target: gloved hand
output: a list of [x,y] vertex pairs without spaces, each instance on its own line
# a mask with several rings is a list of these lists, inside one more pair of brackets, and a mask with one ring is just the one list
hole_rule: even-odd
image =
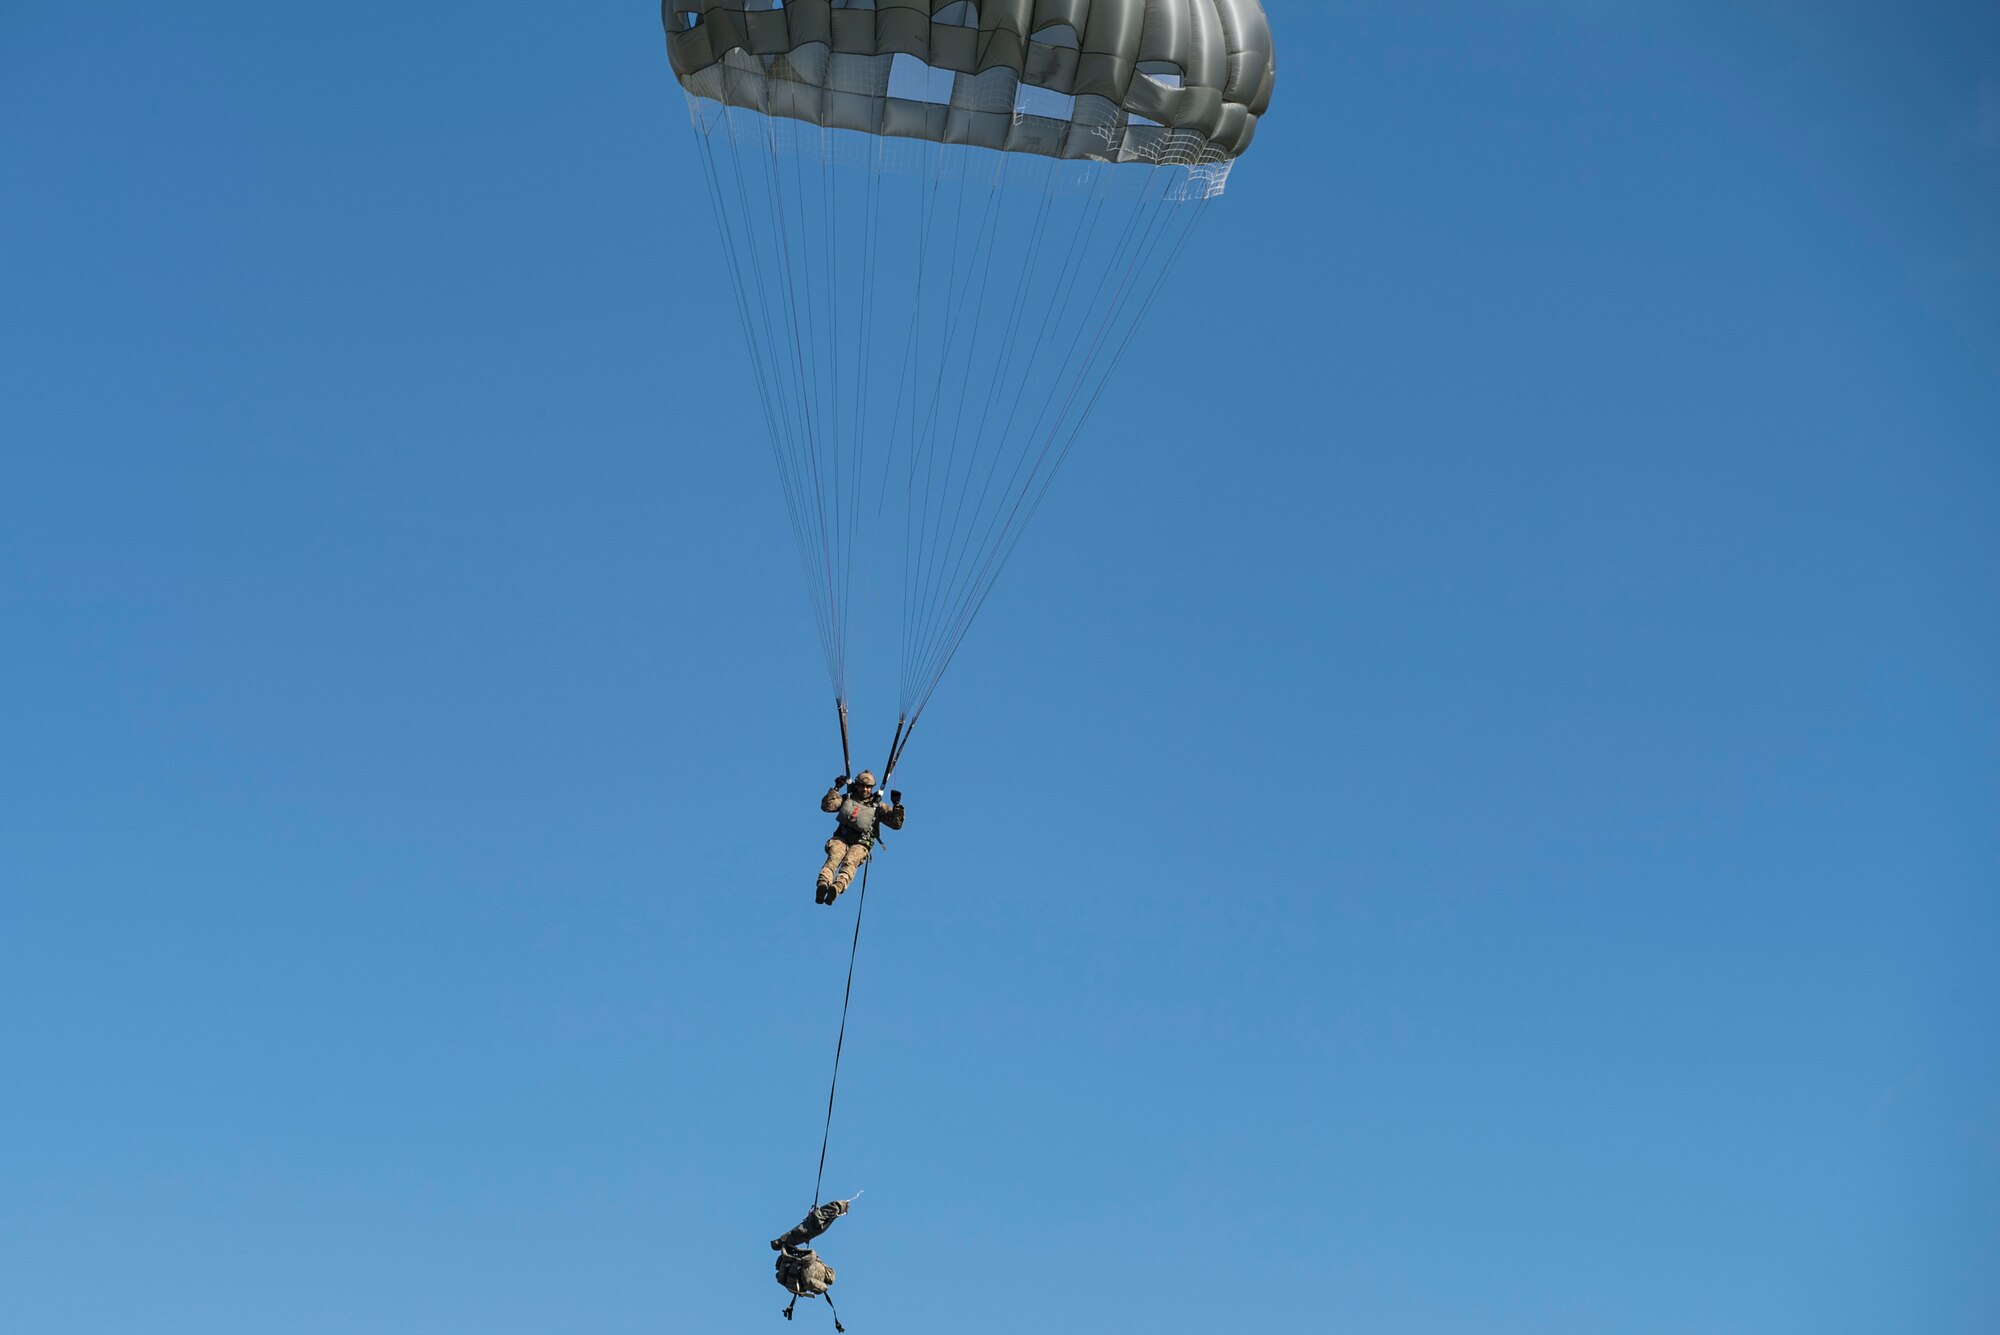
[[832,785],[834,789],[839,790],[845,789],[849,782],[849,776],[843,774],[835,779]]
[[902,805],[902,795],[900,790],[892,790],[890,796],[892,804],[899,807]]

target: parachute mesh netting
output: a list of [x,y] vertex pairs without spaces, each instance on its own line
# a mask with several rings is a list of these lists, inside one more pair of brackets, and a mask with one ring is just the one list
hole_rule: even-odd
[[[896,759],[1151,309],[1267,104],[1273,78],[1268,27],[1254,0],[789,0],[668,0],[663,8],[675,69],[685,89],[717,232],[713,263],[727,272],[743,334],[741,369],[714,365],[724,347],[696,350],[712,382],[748,381],[771,449],[844,732],[850,679],[898,663]],[[894,650],[860,628],[891,617],[901,626]],[[1175,388],[1197,372],[1175,365]]]

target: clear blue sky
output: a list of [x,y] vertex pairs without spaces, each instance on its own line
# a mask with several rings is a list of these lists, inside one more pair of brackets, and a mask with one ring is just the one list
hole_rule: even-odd
[[[2000,11],[1981,3],[1275,2],[1282,75],[1272,115],[1151,330],[943,688],[902,776],[913,814],[872,893],[828,1188],[869,1193],[826,1245],[854,1333],[1019,1331],[1968,1335],[2000,1329],[2000,701]],[[0,17],[0,1329],[36,1335],[779,1331],[766,1240],[808,1204],[847,925],[809,900],[834,750],[823,676],[746,380],[679,397],[725,289],[686,273],[713,231],[651,4],[33,4]],[[1198,377],[1161,370],[1202,322]]]

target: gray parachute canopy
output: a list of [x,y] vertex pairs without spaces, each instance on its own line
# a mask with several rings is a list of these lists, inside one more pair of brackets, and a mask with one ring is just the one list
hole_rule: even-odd
[[[1246,151],[1272,95],[1276,67],[1269,23],[1257,0],[663,0],[672,68],[688,93],[699,97],[830,128],[1073,159],[1187,164],[1226,161]],[[898,56],[957,77],[942,97],[913,97],[891,84]],[[1045,91],[1031,104],[1017,94],[1022,86]]]

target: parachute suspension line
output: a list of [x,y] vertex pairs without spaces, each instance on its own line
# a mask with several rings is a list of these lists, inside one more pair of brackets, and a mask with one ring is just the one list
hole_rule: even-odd
[[[995,255],[998,214],[994,209],[1000,178],[1006,167],[1004,160],[997,166],[994,187],[989,189],[988,211],[977,248],[985,253],[986,261],[980,276],[980,288],[971,324],[972,336],[967,342],[965,366],[958,376],[958,404],[953,416],[949,448],[945,452],[945,477],[937,499],[936,523],[931,526],[918,555],[923,578],[919,591],[919,625],[923,619],[923,611],[935,598],[937,577],[941,574],[940,543],[948,547],[953,529],[946,527],[946,511],[950,503],[966,404],[982,337],[986,330],[985,311]],[[953,509],[953,524],[957,523],[970,482],[972,466],[977,459],[968,459],[965,483],[958,488],[959,505]],[[933,458],[935,454],[937,404],[933,404],[931,432]],[[1020,286],[1031,282],[1029,270],[1023,268]]]
[[[854,462],[850,485],[845,540],[848,555],[843,572],[843,606],[853,606],[855,555],[860,546],[860,524],[869,442],[867,415],[879,245],[879,185],[880,139],[874,140],[875,164],[864,173],[867,181],[867,201],[863,219],[864,233],[861,268],[853,426]],[[837,284],[839,268],[830,268]]]
[[894,444],[900,433],[903,405],[910,401],[914,423],[913,396],[909,393],[910,383],[920,372],[923,318],[926,307],[926,293],[929,286],[931,241],[939,211],[937,206],[938,182],[943,179],[943,145],[934,143],[931,147],[931,167],[917,189],[919,222],[914,274],[915,294],[901,374],[895,398],[896,407],[890,430],[891,453],[882,468],[882,489],[877,513],[887,501],[890,481],[894,473]]
[[[904,502],[907,508],[915,504],[917,477],[921,460],[924,486],[922,504],[905,522],[904,620],[907,625],[921,583],[924,536],[928,527],[930,493],[936,470],[936,450],[929,448],[932,426],[962,311],[962,296],[956,280],[964,237],[965,203],[969,173],[961,169],[958,180],[958,200],[951,227],[951,257],[945,268],[943,338],[938,350],[937,371],[930,388],[929,409],[920,414],[915,394],[911,403],[911,433]],[[964,282],[969,291],[972,266],[968,264]],[[919,258],[927,267],[927,256]],[[938,169],[942,171],[941,150]]]
[[[810,424],[801,410],[796,375],[783,375],[787,360],[780,349],[769,289],[776,287],[775,275],[766,282],[764,250],[769,241],[760,242],[753,222],[745,171],[735,130],[735,120],[729,120],[733,172],[741,207],[746,249],[751,256],[759,289],[762,330],[772,365],[783,386],[782,397],[791,482],[800,518],[798,541],[808,594],[820,633],[829,675],[839,696],[845,696],[844,662],[833,622],[831,604],[818,593],[824,576],[813,568],[811,553],[816,545],[825,550],[815,521],[820,519],[816,487],[809,497]],[[761,195],[769,226],[762,230],[765,238],[784,235],[778,224],[777,204],[767,186]],[[765,125],[764,138],[775,135],[775,126]]]
[[862,868],[862,879],[851,948],[828,1101],[821,1151],[813,1190],[812,1207],[816,1209],[821,1202],[821,1192],[841,1060],[844,1049],[844,1037],[851,998],[854,973],[868,884],[869,864],[864,861]]
[[[935,656],[930,626],[926,625],[911,635],[913,662],[905,671],[904,708],[916,708],[920,696],[927,695],[927,665]],[[1058,330],[1066,328],[1075,296],[1084,286],[1067,277],[1061,285],[1063,298],[1053,326]],[[985,550],[994,526],[1004,515],[1004,508],[993,515],[985,526],[986,532],[977,543],[970,541],[971,529],[967,529],[965,537],[959,545],[963,551]],[[1079,336],[1087,325],[1089,311],[1098,304],[1108,279],[1108,273],[1099,280],[1096,293],[1085,303],[1078,325]],[[1019,481],[1022,467],[1028,460],[1025,450],[1016,459],[1005,491],[1010,495]],[[1114,256],[1128,248],[1131,233],[1138,219],[1135,212],[1113,251]],[[1033,362],[1024,370],[1023,393],[1032,377]],[[942,618],[948,605],[940,605],[934,615]],[[1014,420],[1011,416],[1006,434],[1011,434]],[[990,484],[982,490],[982,510],[984,495],[990,492]],[[1075,252],[1079,257],[1088,249],[1086,245]],[[1107,177],[1099,176],[1100,192]],[[1071,359],[1077,340],[1072,339]],[[1050,308],[1053,313],[1057,308],[1053,303]]]
[[[969,597],[940,645],[941,652],[926,666],[925,685],[909,711],[912,727],[925,708],[1018,542],[1099,402],[1206,211],[1206,198],[1181,205],[1186,219],[1150,282],[1139,282],[1143,295],[1134,303],[1130,294],[1116,301],[1117,311],[1108,313],[1088,361],[1095,382],[1073,420],[1066,421],[1084,385],[1092,380],[1091,373],[1079,374],[1049,430],[1029,481],[969,590]],[[1127,280],[1146,272],[1169,232],[1149,225],[1151,236],[1143,258],[1135,254],[1127,267]],[[1166,206],[1174,202],[1170,193],[1156,202],[1152,223],[1157,225]],[[1113,340],[1108,360],[1103,355],[1106,338]],[[1052,461],[1043,472],[1042,460],[1052,456]]]
[[[1027,519],[1031,519],[1047,494],[1049,484],[1071,450],[1106,389],[1112,372],[1127,350],[1175,264],[1206,209],[1206,201],[1195,205],[1192,216],[1168,261],[1168,268],[1157,277],[1141,311],[1126,333],[1112,362],[1058,453],[1053,467],[1029,507]],[[993,586],[993,578],[988,578],[976,601],[969,606],[957,629],[950,647],[932,679],[932,690],[947,668]],[[994,575],[1006,563],[1025,528],[1026,520],[1015,528],[994,569]],[[928,691],[916,710],[919,715],[930,697]]]
[[[810,545],[798,470],[792,461],[793,436],[788,406],[778,384],[775,349],[770,345],[768,303],[762,268],[753,246],[740,247],[725,204],[711,137],[699,99],[689,98],[717,227],[731,271],[742,335],[765,417],[772,455],[809,593],[814,582],[808,555]],[[837,694],[845,693],[831,628],[816,599],[811,599],[815,621]],[[734,127],[728,121],[728,109],[718,105],[717,117],[730,139],[732,158],[737,156]],[[766,314],[761,325],[751,310],[748,294],[753,284]],[[742,185],[739,159],[735,178],[745,221],[750,209]],[[750,273],[746,275],[743,250],[751,249]]]
[[[1097,222],[1101,220],[1105,177],[1100,175],[1090,215],[1089,229],[1081,245],[1071,247],[1045,305],[1042,325],[1022,370],[1022,375],[1007,422],[995,441],[995,450],[973,511],[975,518],[982,513],[1001,463],[1009,452],[1006,448],[1042,348],[1048,344],[1051,326],[1062,328],[1080,285],[1074,282],[1096,232]],[[931,617],[920,624],[905,628],[906,654],[901,701],[904,710],[909,709],[919,692],[914,685],[913,661],[922,661],[920,646],[928,643]],[[955,521],[963,536],[957,545],[961,554],[954,564],[954,573],[971,545],[968,540],[973,527]],[[1024,265],[1023,294],[1033,290],[1034,265]],[[1053,179],[1046,184],[1043,202],[1045,212],[1054,199]],[[1022,460],[1017,459],[1007,487],[1011,490]],[[1004,378],[996,377],[993,388],[997,391]],[[970,489],[969,485],[960,495],[961,506]],[[1053,299],[1060,292],[1061,302]],[[934,615],[942,615],[942,606]]]
[[[832,261],[831,247],[837,244],[839,212],[833,188],[825,128],[816,126],[804,132],[818,135],[821,167],[819,208],[808,197],[808,180],[797,151],[788,155],[796,204],[787,215],[786,248],[790,256],[792,236],[798,236],[798,272],[802,276],[805,336],[799,339],[805,354],[808,389],[803,401],[818,429],[815,434],[823,478],[819,492],[824,509],[830,498],[831,512],[826,521],[828,550],[826,576],[831,618],[844,677],[846,656],[847,614],[843,510],[844,480],[839,403],[838,271]],[[819,348],[819,283],[813,241],[817,237],[825,254],[827,337],[825,349]]]
[[[843,501],[846,492],[847,470],[842,457],[842,427],[844,419],[840,409],[840,351],[842,342],[840,320],[840,272],[833,261],[839,242],[840,213],[835,175],[830,168],[830,146],[825,142],[826,130],[820,129],[821,193],[825,226],[817,229],[822,239],[821,255],[825,266],[827,289],[827,375],[828,397],[826,416],[833,454],[834,518],[834,550],[839,576],[831,591],[837,600],[836,623],[845,653],[847,594],[851,554],[846,541]],[[809,303],[813,284],[808,282]],[[806,205],[801,193],[801,209]]]
[[[780,222],[777,238],[787,260],[787,281],[793,293],[792,340],[800,355],[800,404],[802,414],[811,425],[807,438],[812,450],[814,492],[818,501],[825,593],[837,660],[844,683],[846,659],[846,621],[840,585],[840,447],[837,416],[824,411],[817,312],[818,296],[812,241],[816,232],[823,237],[827,228],[810,226],[806,183],[797,152],[790,153],[792,202],[787,203],[785,174],[775,153],[765,159],[774,179]],[[829,359],[837,354],[832,345],[823,351]]]
[[[939,355],[937,372],[922,430],[927,465],[917,533],[912,585],[915,608],[921,609],[929,595],[935,545],[940,533],[955,470],[956,436],[946,458],[943,484],[934,489],[938,462],[939,411],[949,387],[952,356],[965,320],[966,298],[970,295],[974,267],[979,270],[979,294],[970,322],[971,335],[966,342],[964,370],[959,375],[960,416],[976,358],[995,253],[994,232],[998,217],[997,205],[1002,165],[998,163],[989,184],[985,207],[971,253],[985,262],[968,265],[963,286],[949,304],[952,314]],[[953,269],[957,267],[957,232],[963,229],[955,229]],[[906,608],[906,626],[913,614]],[[964,191],[961,177],[961,212]]]
[[[1014,497],[1011,507],[1003,503],[987,520],[975,542],[969,534],[961,546],[948,596],[938,599],[942,631],[927,625],[916,643],[914,667],[906,670],[904,707],[914,716],[920,713],[963,637],[964,613],[983,607],[983,592],[1003,564],[994,558],[1012,550],[1014,537],[1033,510],[1024,502],[1045,490],[1053,471],[1044,471],[1081,390],[1096,378],[1108,340],[1133,302],[1139,273],[1153,262],[1162,236],[1162,214],[1172,206],[1173,190],[1156,192],[1149,210],[1144,200],[1133,210],[1113,252],[1114,262],[1106,266],[1059,363],[1068,373],[1057,378],[1057,391],[1038,414],[1029,440],[1041,439],[1039,452],[1031,445],[1019,455],[1005,491]],[[967,553],[982,552],[969,577],[960,576]]]
[[955,319],[938,358],[938,378],[925,427],[931,467],[924,479],[924,496],[914,519],[919,543],[910,573],[910,591],[904,607],[904,647],[902,651],[902,675],[908,677],[915,643],[909,628],[922,624],[932,593],[936,549],[946,538],[944,527],[958,456],[958,424],[964,415],[964,402],[984,329],[984,313],[997,249],[994,239],[994,208],[1006,170],[1006,158],[1001,158],[988,185],[988,195],[974,244],[974,256],[985,256],[980,271],[980,294],[972,319],[972,338],[966,341],[966,360],[958,378],[958,409],[954,414],[954,434],[944,462],[944,483],[934,489],[938,456],[938,415],[950,376],[950,360],[972,280],[968,271],[965,289],[949,304]]
[[[780,434],[764,359],[752,332],[754,326],[748,310],[746,294],[748,284],[742,281],[742,263],[722,202],[711,143],[705,129],[697,125],[696,136],[704,167],[704,176],[725,253],[736,281],[733,285],[746,352],[750,358],[762,410],[766,418],[784,497],[796,537],[799,532],[795,498],[778,444]],[[690,98],[692,115],[700,116],[699,104]]]
[[[1057,159],[1050,158],[1045,173],[1043,191],[1016,294],[1000,342],[1002,357],[999,371],[990,383],[968,459],[965,484],[960,490],[949,530],[957,540],[970,531],[965,522],[965,504],[971,493],[971,478],[985,444],[1001,388],[1008,379],[1020,344],[1018,336],[1034,284],[1033,278],[1039,260],[1054,199],[1054,176]],[[972,514],[982,513],[1004,451],[1001,447],[1007,438],[1004,431],[997,442]],[[952,449],[955,455],[962,423],[965,396],[961,395],[960,420],[955,424]],[[928,628],[928,617],[909,637],[921,644]],[[945,547],[944,558],[950,560],[955,546],[962,554],[964,543],[958,540]],[[952,577],[943,583],[947,590],[953,587],[958,562],[952,561]],[[1023,367],[1024,390],[1028,367]]]
[[[772,403],[772,446],[792,523],[811,606],[836,696],[844,696],[844,668],[829,609],[813,592],[819,585],[810,556],[814,545],[813,508],[805,497],[805,451],[799,440],[803,424],[795,424],[793,387],[782,371],[785,360],[778,348],[762,249],[758,243],[735,124],[725,106],[719,109],[717,125],[727,132],[739,215],[733,224],[725,207],[718,210],[718,225],[724,236],[739,291],[739,309],[756,364]],[[756,313],[749,306],[743,256],[747,251],[758,300]],[[702,144],[712,166],[714,159],[705,133]],[[766,196],[765,211],[769,217],[773,205]],[[737,244],[737,231],[744,233],[742,245]]]
[[[919,372],[926,287],[930,275],[929,252],[938,210],[936,206],[937,184],[943,174],[943,146],[931,145],[931,169],[916,186],[918,214],[914,296],[889,429],[889,453],[883,462],[881,487],[877,502],[878,519],[888,502],[890,480],[894,472],[896,445],[906,401],[910,403],[912,432],[909,469],[914,472],[916,453],[914,430],[915,409],[909,387]],[[901,571],[904,606],[907,612],[912,565],[909,523],[903,523],[903,555]],[[909,492],[906,486],[905,507]]]
[[[789,217],[775,144],[765,160],[771,192],[772,233],[782,255],[788,305],[788,324],[797,377],[796,383],[817,513],[822,578],[840,675],[844,677],[844,645],[840,635],[839,610],[834,591],[834,567],[827,511],[828,490],[819,430],[817,366],[800,328],[813,329],[810,284],[802,304],[793,260],[792,228],[785,225]],[[802,322],[800,311],[803,304],[806,312]],[[796,156],[793,176],[797,177]]]
[[[1053,480],[1098,405],[1114,373],[1147,316],[1207,209],[1206,199],[1192,205],[1186,224],[1140,306],[1082,411],[1078,415],[1020,523],[1014,526],[1004,549],[999,550],[977,599],[968,605],[955,630],[950,646],[931,678],[931,691],[948,667],[991,589],[999,570],[1004,567],[1027,524],[1042,503]],[[927,690],[911,720],[921,713],[931,694]]]
[[[731,152],[745,241],[744,248],[752,257],[759,288],[762,331],[773,366],[780,369],[790,477],[801,518],[800,549],[807,576],[807,588],[837,697],[846,695],[844,649],[829,586],[830,574],[823,489],[819,482],[817,435],[806,391],[805,366],[798,339],[797,297],[781,181],[775,170],[777,126],[764,120],[761,147],[767,166],[758,195],[762,205],[763,225],[757,224],[750,200],[749,179],[731,118]],[[776,273],[766,277],[765,250],[776,242],[777,252],[769,267],[782,271],[782,287]],[[790,348],[784,351],[778,328],[781,321],[789,335]],[[773,317],[773,290],[779,313]]]

